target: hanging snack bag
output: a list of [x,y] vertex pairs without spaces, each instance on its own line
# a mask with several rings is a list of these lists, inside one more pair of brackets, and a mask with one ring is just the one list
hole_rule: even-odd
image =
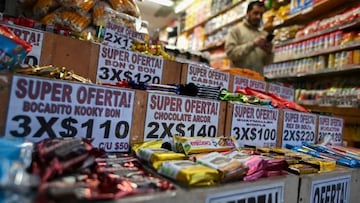
[[0,70],[7,69],[9,69],[15,66],[16,64],[21,62],[31,50],[33,48],[30,44],[16,36],[10,29],[4,26],[0,25]]

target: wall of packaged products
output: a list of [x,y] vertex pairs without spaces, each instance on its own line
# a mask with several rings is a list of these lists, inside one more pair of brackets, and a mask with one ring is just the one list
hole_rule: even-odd
[[[266,30],[273,31],[276,35],[274,39],[274,63],[264,68],[265,74],[271,81],[280,81],[292,84],[296,91],[295,101],[308,107],[316,111],[325,111],[344,118],[345,131],[353,144],[358,142],[357,135],[358,137],[358,116],[357,109],[359,105],[359,95],[358,88],[360,84],[357,82],[356,76],[359,70],[359,34],[358,30],[359,24],[359,3],[355,1],[350,1],[345,5],[337,1],[325,0],[321,1],[310,1],[299,6],[297,1],[290,1],[290,6],[286,8],[290,14],[280,18],[278,14],[284,12],[281,9],[268,11],[264,16]],[[353,112],[351,113],[339,113],[341,112]]]

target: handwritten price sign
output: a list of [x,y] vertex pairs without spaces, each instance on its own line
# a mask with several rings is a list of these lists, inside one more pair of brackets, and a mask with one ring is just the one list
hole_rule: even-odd
[[239,146],[249,145],[261,147],[274,147],[276,146],[278,118],[279,113],[277,109],[269,109],[269,108],[246,105],[234,104],[234,107],[232,121],[232,128],[231,135],[235,137],[238,142]]
[[318,135],[318,142],[319,142],[326,136],[331,136],[332,138],[333,144],[338,145],[342,145],[342,141],[343,123],[343,119],[341,118],[326,116],[319,116]]
[[108,151],[129,151],[129,137],[131,129],[131,125],[133,108],[134,92],[126,90],[98,87],[99,86],[89,85],[21,76],[14,76],[13,78],[5,134],[8,137],[19,137],[36,142],[46,138],[67,137],[75,137],[90,138],[94,139],[93,144]]
[[137,82],[151,83],[160,84],[161,82],[163,67],[163,59],[161,58],[129,51],[122,49],[118,49],[103,45],[101,45],[99,54],[97,74],[97,81],[104,83],[115,84],[123,80],[131,80]]
[[162,94],[149,93],[148,98],[144,140],[153,140],[167,137],[171,137],[176,134],[178,135],[190,137],[198,136],[205,137],[213,137],[217,136],[217,130],[220,107],[220,102],[211,100],[199,99]]
[[286,144],[295,145],[301,145],[303,141],[304,142],[307,142],[311,144],[315,143],[315,135],[316,119],[316,115],[308,113],[303,113],[292,111],[284,111],[283,126],[283,132],[282,147],[286,147]]
[[219,86],[223,88],[228,89],[229,87],[229,81],[230,75],[227,73],[212,69],[208,67],[201,67],[200,65],[194,64],[189,64],[188,68],[187,77],[187,83],[191,83],[205,85]]

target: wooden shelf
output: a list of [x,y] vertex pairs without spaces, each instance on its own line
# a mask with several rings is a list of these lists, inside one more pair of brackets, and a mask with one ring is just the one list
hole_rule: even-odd
[[349,50],[360,47],[360,41],[353,43],[349,43],[345,45],[342,45],[326,49],[322,49],[321,51],[316,51],[305,54],[298,55],[294,55],[291,57],[285,58],[278,60],[277,60],[272,63],[277,63],[294,60],[315,56],[331,53],[340,51]]
[[347,29],[351,28],[355,28],[360,27],[360,18],[357,19],[351,22],[348,22],[344,24],[335,26],[328,29],[327,29],[310,34],[297,38],[289,40],[275,44],[275,47],[279,47],[288,45],[294,43],[300,42],[305,40],[313,38],[330,33],[335,31]]
[[221,41],[216,43],[210,46],[204,48],[199,51],[207,51],[223,47],[225,43],[225,41],[223,40]]
[[329,112],[333,114],[335,116],[343,118],[345,122],[345,124],[360,124],[360,108],[354,107],[346,107],[328,106],[308,105],[302,105],[305,106],[307,108],[313,110],[311,111],[324,112]]
[[213,15],[212,15],[203,21],[181,31],[181,33],[186,33],[191,31],[195,28],[199,26],[202,26],[203,25],[210,20],[230,10],[243,2],[245,0],[239,0],[239,1],[230,5]]
[[242,17],[234,18],[236,19],[232,20],[217,28],[216,28],[208,33],[204,34],[207,36],[211,36],[210,35],[214,34],[224,28],[230,26],[243,20],[244,16],[240,16]]
[[273,81],[287,81],[302,80],[306,80],[310,78],[319,77],[338,76],[345,75],[347,74],[352,75],[359,74],[360,72],[360,65],[348,65],[350,66],[345,66],[340,68],[330,69],[324,69],[320,71],[313,73],[304,74],[294,75],[283,76],[268,78],[268,80]]

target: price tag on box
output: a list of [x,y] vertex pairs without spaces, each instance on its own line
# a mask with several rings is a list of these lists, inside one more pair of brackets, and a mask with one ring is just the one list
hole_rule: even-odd
[[115,85],[117,83],[123,80],[130,80],[138,82],[161,84],[162,80],[161,82],[164,61],[163,58],[139,53],[123,49],[118,49],[108,46],[104,45],[100,45],[100,49],[98,61],[97,76],[97,82],[106,83]]
[[247,78],[239,76],[234,76],[233,87],[233,91],[235,92],[237,88],[246,89],[244,88],[249,87],[257,90],[266,91],[266,82],[258,80]]
[[317,142],[321,142],[322,139],[326,136],[331,136],[332,138],[332,144],[337,145],[342,145],[343,122],[343,119],[341,118],[336,117],[324,116],[320,115],[318,119],[318,135]]
[[311,185],[311,190],[310,202],[312,203],[325,202],[350,202],[349,200],[350,188],[350,179],[351,179],[350,175],[346,175],[344,176],[343,176],[332,178],[313,181]]
[[315,142],[316,119],[316,115],[314,114],[297,112],[288,110],[284,110],[283,115],[283,119],[282,123],[283,127],[282,136],[282,147],[285,147],[287,143],[288,144],[297,146],[302,145],[302,142],[306,142],[310,144],[314,144]]
[[279,111],[276,109],[272,109],[264,107],[255,106],[251,105],[233,104],[232,114],[231,131],[231,136],[235,137],[240,147],[241,146],[248,145],[262,147],[275,147],[277,139],[278,131],[278,127]]
[[28,77],[15,75],[12,80],[10,97],[5,129],[5,137],[16,138],[24,138],[31,141],[37,142],[47,138],[65,137],[77,137],[93,139],[92,144],[96,147],[102,148],[108,151],[126,152],[129,151],[129,141],[132,122],[132,117],[135,93],[134,91],[117,88],[111,88],[85,84],[57,80],[53,80],[34,77]]
[[268,92],[271,93],[275,94],[281,97],[291,101],[294,101],[295,90],[293,88],[285,87],[285,86],[272,83],[269,83]]
[[188,97],[184,97],[167,94],[153,93],[148,93],[147,108],[144,130],[144,141],[159,139],[163,139],[175,135],[179,135],[189,137],[193,137],[197,136],[204,137],[214,137],[222,135],[218,128],[219,122],[222,122],[219,118],[221,108],[220,101]]
[[108,22],[105,30],[103,44],[106,45],[116,48],[122,49],[131,50],[131,46],[133,45],[133,41],[135,41],[144,42],[148,40],[148,36],[145,34],[137,32],[136,31],[118,23],[110,22]]
[[229,87],[230,74],[229,73],[225,73],[221,71],[213,69],[209,67],[204,67],[200,65],[196,64],[188,64],[187,70],[186,81],[182,81],[185,83],[191,83],[204,85],[219,86],[223,88],[228,89]]

